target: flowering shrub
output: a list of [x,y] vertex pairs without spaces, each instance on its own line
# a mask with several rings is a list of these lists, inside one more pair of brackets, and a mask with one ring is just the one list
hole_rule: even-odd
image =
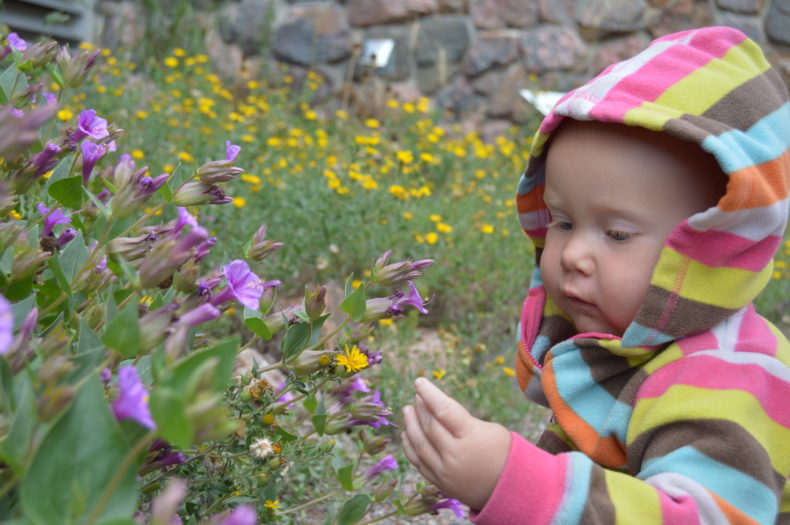
[[[395,514],[412,516],[448,508],[461,515],[458,504],[427,486],[404,496],[389,473],[400,469],[396,458],[385,453],[388,437],[380,432],[394,425],[391,410],[360,374],[383,360],[382,353],[366,346],[376,321],[397,317],[410,309],[428,313],[413,282],[432,260],[390,262],[390,251],[377,258],[366,281],[347,280],[338,318],[329,329],[325,287],[308,288],[301,305],[282,307],[275,300],[281,281],[264,281],[265,260],[281,247],[262,225],[247,243],[244,253],[215,268],[205,261],[219,241],[199,222],[199,209],[231,203],[225,185],[244,172],[235,163],[241,147],[226,141],[224,152],[192,171],[180,164],[172,173],[152,174],[123,151],[123,130],[90,108],[56,126],[54,117],[66,90],[80,86],[91,74],[100,52],[84,50],[74,55],[52,42],[27,43],[12,32],[0,50],[0,431],[0,519],[43,524],[68,523],[100,524],[175,523],[243,524],[287,520],[316,503],[335,496],[342,500],[333,519],[339,523],[357,523],[378,503],[391,500]],[[311,469],[329,456],[338,489],[308,501],[287,483],[289,475]],[[279,340],[278,358],[270,363],[254,351],[262,340]],[[241,335],[218,337],[233,314],[248,329]],[[250,366],[238,366],[239,355],[253,355]]]

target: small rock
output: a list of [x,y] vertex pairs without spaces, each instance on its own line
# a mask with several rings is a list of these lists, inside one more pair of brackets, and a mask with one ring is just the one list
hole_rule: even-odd
[[518,58],[517,43],[516,39],[508,37],[491,37],[489,38],[480,38],[472,44],[463,62],[462,71],[467,76],[476,76],[484,72],[493,67],[506,65],[511,63]]
[[653,23],[648,28],[653,38],[657,38],[672,33],[695,28],[713,25],[714,19],[712,11],[708,0],[677,0],[676,2],[661,10],[659,18]]
[[647,6],[644,0],[579,0],[576,5],[575,16],[580,25],[589,30],[601,33],[609,33],[630,32],[644,29],[646,22],[645,17]]
[[457,63],[438,63],[431,65],[419,67],[417,71],[417,84],[421,92],[427,95],[431,95],[444,86],[457,74],[461,66]]
[[527,72],[532,73],[540,73],[552,70],[569,70],[577,68],[587,52],[586,47],[576,33],[567,27],[543,27],[526,31],[520,40],[519,47],[522,61]]
[[481,111],[484,103],[480,97],[476,96],[468,82],[465,78],[459,75],[451,82],[436,94],[435,99],[438,106],[444,110],[451,113],[454,119],[458,120],[466,118]]
[[467,13],[469,10],[469,0],[438,0],[438,9],[440,13]]
[[520,96],[519,91],[529,85],[529,81],[528,74],[520,64],[513,64],[504,74],[489,99],[488,116],[496,118],[505,118],[517,123],[521,123],[526,122],[530,112],[530,108],[527,102]]
[[547,22],[559,24],[566,24],[570,25],[574,19],[575,3],[573,0],[540,0],[540,4],[539,8],[541,19]]
[[759,43],[764,42],[764,37],[762,23],[756,17],[742,15],[730,12],[724,12],[720,14],[720,24],[726,26],[732,27],[741,31],[753,40]]
[[535,1],[513,0],[478,0],[473,4],[472,13],[475,26],[482,29],[490,29],[503,28],[508,26],[521,28],[535,25],[538,21],[538,5]]
[[346,10],[349,22],[353,26],[360,27],[396,23],[406,20],[409,16],[409,11],[405,0],[349,0]]
[[649,38],[640,34],[635,34],[622,38],[606,41],[600,45],[593,58],[592,62],[593,74],[597,74],[611,64],[618,62],[631,57],[642,51],[649,43]]
[[330,4],[306,4],[293,7],[289,21],[282,24],[277,29],[273,43],[273,52],[278,59],[295,64],[306,65],[340,61],[350,56],[352,49],[351,33],[339,9]]

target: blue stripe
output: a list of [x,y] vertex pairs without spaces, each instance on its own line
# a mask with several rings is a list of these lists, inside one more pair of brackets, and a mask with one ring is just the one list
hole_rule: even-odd
[[[601,436],[615,435],[622,444],[626,442],[627,425],[632,413],[631,407],[627,404],[620,402],[599,385],[591,375],[589,367],[582,357],[580,349],[571,342],[565,342],[554,347],[553,354],[553,368],[555,375],[556,386],[561,397],[577,415],[581,417]],[[570,348],[565,350],[567,344]]]
[[545,181],[545,168],[541,167],[534,175],[529,178],[522,174],[519,180],[517,191],[517,195],[523,195],[527,193],[533,189],[537,186]]
[[674,340],[674,337],[661,333],[654,329],[646,327],[633,321],[627,328],[623,336],[621,346],[627,348],[641,346],[653,346],[662,344]]
[[773,523],[778,509],[777,497],[769,487],[741,471],[719,462],[688,445],[675,450],[664,456],[645,461],[643,468],[638,474],[638,478],[645,479],[663,473],[671,472],[683,475],[697,482],[759,523]]
[[566,454],[568,460],[563,498],[560,506],[552,521],[553,525],[574,525],[580,523],[588,497],[593,463],[588,457],[579,452],[571,452]]
[[772,160],[783,154],[790,146],[790,126],[787,125],[790,120],[790,102],[764,117],[745,132],[738,130],[732,130],[717,136],[708,136],[702,143],[703,149],[714,154],[725,173],[731,173],[743,168]]

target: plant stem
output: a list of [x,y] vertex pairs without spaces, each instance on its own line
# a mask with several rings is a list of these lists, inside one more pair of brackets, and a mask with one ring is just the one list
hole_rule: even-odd
[[285,515],[300,511],[311,506],[321,502],[334,496],[343,491],[343,489],[336,489],[336,490],[300,505],[296,507],[290,508],[278,513],[280,515]]
[[346,327],[351,320],[351,316],[347,316],[339,326],[330,333],[320,339],[313,345],[307,348],[311,350],[316,348],[320,348],[324,343],[339,333],[342,329]]
[[380,517],[367,521],[364,522],[358,525],[368,525],[382,521],[385,519],[389,518],[398,514],[398,510],[395,510],[391,512]]
[[0,498],[2,498],[18,483],[19,479],[16,475],[12,475],[10,479],[0,488]]
[[101,497],[98,503],[86,521],[86,525],[93,525],[109,502],[113,494],[120,483],[124,476],[140,453],[151,441],[155,436],[155,431],[150,431],[142,437],[126,455],[108,484]]

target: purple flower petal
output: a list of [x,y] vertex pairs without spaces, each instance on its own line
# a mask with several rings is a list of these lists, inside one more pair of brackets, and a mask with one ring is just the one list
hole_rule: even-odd
[[460,519],[465,519],[466,517],[464,510],[464,506],[459,500],[451,498],[447,498],[436,503],[430,507],[435,510],[445,509],[450,509]]
[[237,259],[222,267],[227,281],[227,287],[218,293],[211,299],[211,303],[216,306],[233,298],[237,300],[243,305],[248,308],[257,310],[259,306],[259,301],[264,289],[264,285],[258,276],[253,273],[245,261]]
[[96,111],[92,109],[88,109],[81,112],[78,118],[78,128],[75,132],[73,137],[76,142],[88,136],[95,140],[99,140],[108,136],[109,132],[107,128],[107,121],[97,116]]
[[255,509],[249,505],[244,505],[237,507],[225,518],[217,525],[255,525],[257,521],[257,515]]
[[391,455],[387,455],[375,464],[365,472],[365,476],[369,481],[379,476],[383,471],[390,470],[394,470],[398,468],[398,464],[396,459]]
[[98,161],[106,152],[106,147],[89,141],[86,141],[81,144],[81,149],[83,157],[82,173],[83,179],[83,184],[86,185],[89,180],[95,165]]
[[4,296],[0,293],[0,354],[4,354],[10,348],[13,337],[13,314],[11,305]]
[[148,393],[138,375],[136,369],[132,366],[124,366],[118,370],[118,381],[119,393],[118,397],[112,404],[112,409],[117,420],[129,419],[133,419],[142,425],[150,429],[155,429],[156,426],[152,418],[148,404]]
[[226,160],[231,161],[235,161],[241,149],[241,147],[237,145],[232,144],[230,140],[226,140]]
[[60,209],[56,208],[50,212],[50,209],[46,208],[42,202],[36,205],[38,210],[45,217],[44,222],[44,226],[42,232],[42,236],[47,236],[52,235],[54,227],[59,224],[70,224],[70,218],[65,215]]
[[25,51],[28,47],[28,42],[18,36],[16,32],[10,32],[7,37],[9,45],[13,48],[19,51]]

